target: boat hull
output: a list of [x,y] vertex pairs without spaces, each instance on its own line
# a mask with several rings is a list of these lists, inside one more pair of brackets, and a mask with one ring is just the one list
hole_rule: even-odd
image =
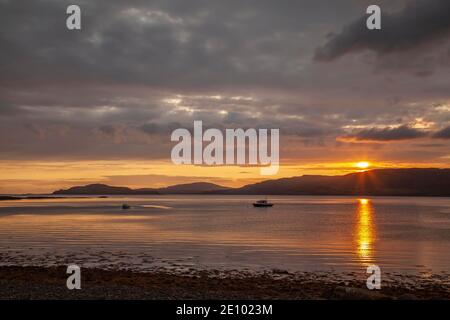
[[253,206],[256,207],[271,207],[274,205],[272,204],[262,204],[254,203]]

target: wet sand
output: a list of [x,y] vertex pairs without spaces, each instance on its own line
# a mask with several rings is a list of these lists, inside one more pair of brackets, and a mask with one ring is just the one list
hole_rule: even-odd
[[0,269],[0,299],[287,299],[291,300],[304,299],[429,299],[450,299],[450,289],[446,275],[425,278],[397,275],[397,278],[382,283],[382,289],[373,291],[367,289],[363,280],[346,280],[344,275],[301,272],[293,273],[283,270],[274,270],[257,273],[233,270],[226,271],[212,270],[205,271],[191,270],[187,272],[177,273],[162,269],[149,272],[141,272],[122,270],[83,269],[81,274],[82,286],[81,290],[68,290],[66,286],[66,267],[36,267],[4,266]]

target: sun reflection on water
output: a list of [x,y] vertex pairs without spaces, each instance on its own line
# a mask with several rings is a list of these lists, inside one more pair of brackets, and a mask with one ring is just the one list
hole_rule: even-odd
[[356,223],[356,230],[355,235],[357,246],[357,254],[359,258],[361,263],[366,264],[373,262],[375,250],[374,245],[375,235],[374,214],[375,212],[371,202],[369,199],[358,199]]

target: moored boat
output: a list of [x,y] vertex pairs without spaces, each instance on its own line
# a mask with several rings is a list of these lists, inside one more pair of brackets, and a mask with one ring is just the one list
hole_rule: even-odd
[[254,208],[255,207],[272,207],[273,205],[273,203],[269,203],[267,200],[259,200],[253,203]]

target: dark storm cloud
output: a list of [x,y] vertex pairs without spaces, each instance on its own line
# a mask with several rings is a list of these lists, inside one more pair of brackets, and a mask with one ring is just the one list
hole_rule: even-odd
[[413,0],[400,12],[390,14],[382,10],[382,29],[373,31],[366,28],[366,23],[367,15],[344,27],[341,32],[333,36],[321,47],[316,50],[315,59],[321,61],[330,61],[335,59],[348,53],[367,49],[372,50],[380,54],[411,49],[430,42],[443,40],[447,39],[450,34],[450,1],[446,0]]
[[362,130],[353,134],[347,135],[343,137],[343,140],[369,141],[378,141],[383,142],[414,139],[420,138],[426,136],[427,134],[426,132],[403,125],[399,127],[395,128],[374,128]]
[[[272,83],[276,80],[287,82],[296,77],[288,72],[292,67],[291,58],[295,56],[302,57],[302,47],[297,40],[312,19],[298,19],[298,11],[327,16],[327,11],[322,12],[324,4],[316,4],[312,1],[293,3],[278,3],[271,1],[206,1],[192,0],[188,2],[179,0],[163,1],[77,1],[82,9],[82,31],[68,31],[65,26],[65,9],[72,1],[15,1],[0,2],[0,41],[2,48],[0,55],[0,82],[9,85],[37,82],[48,83],[59,81],[73,85],[82,82],[86,83],[113,82],[154,85],[198,87],[207,85],[239,83]],[[330,4],[335,11],[342,11],[338,5]]]
[[447,127],[437,132],[433,135],[434,138],[445,139],[450,139],[450,126]]
[[[149,122],[151,123],[146,123],[140,126],[139,129],[145,133],[149,135],[162,134],[170,135],[172,131],[178,128],[182,128],[182,124],[178,122],[173,122],[165,124],[161,124],[155,123]],[[192,124],[193,123],[188,124],[191,126]]]

